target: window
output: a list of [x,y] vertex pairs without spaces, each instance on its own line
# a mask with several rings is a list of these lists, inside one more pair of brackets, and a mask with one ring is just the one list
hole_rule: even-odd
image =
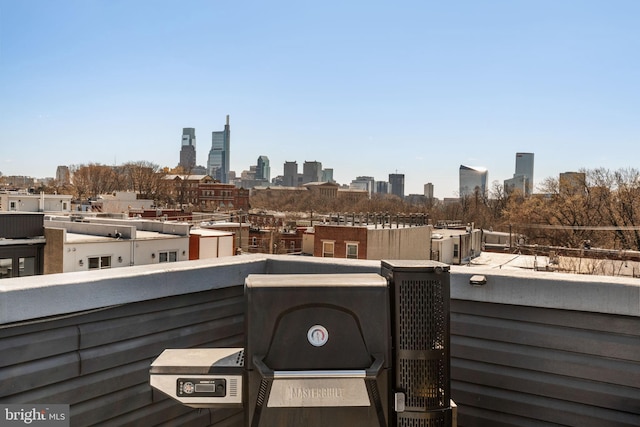
[[99,257],[89,257],[88,260],[89,265],[88,266],[89,270],[111,268],[111,256],[103,256]]
[[35,257],[20,257],[19,260],[19,277],[27,276],[31,276],[35,275]]
[[12,277],[12,259],[10,258],[4,258],[0,259],[0,279],[4,278],[8,278]]
[[324,241],[326,242],[322,242],[322,256],[325,257],[334,257],[334,241]]
[[10,201],[10,208],[8,208],[12,211],[15,211],[17,208],[17,203],[14,201]]
[[177,251],[167,251],[163,252],[159,252],[159,261],[160,263],[167,262],[176,262],[177,260]]
[[459,246],[458,244],[454,244],[453,251],[453,256],[456,260],[459,256]]
[[358,243],[346,243],[346,258],[357,259],[358,259]]

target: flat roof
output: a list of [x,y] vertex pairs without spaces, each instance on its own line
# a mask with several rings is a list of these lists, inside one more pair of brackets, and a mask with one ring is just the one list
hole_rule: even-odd
[[332,227],[343,227],[362,228],[366,228],[369,230],[381,230],[398,229],[429,228],[433,227],[427,224],[421,225],[407,223],[405,224],[398,224],[394,223],[390,225],[389,223],[383,225],[381,224],[358,224],[354,225],[350,223],[346,224],[322,223],[318,221],[314,221],[313,227],[319,226]]
[[[79,243],[117,241],[115,237],[96,235],[68,232],[66,234],[66,243]],[[173,238],[184,238],[188,236],[150,231],[145,231],[137,230],[135,239],[122,238],[121,240],[129,241],[132,240],[155,240]]]
[[508,253],[487,252],[483,251],[478,257],[473,258],[470,262],[470,266],[483,266],[491,268],[506,269],[516,269],[520,270],[525,269],[543,268],[549,265],[550,263],[549,257],[545,255],[528,255]]
[[201,236],[210,237],[232,236],[234,234],[231,232],[214,229],[205,229],[197,228],[199,229],[194,229],[190,230],[190,234],[201,235]]

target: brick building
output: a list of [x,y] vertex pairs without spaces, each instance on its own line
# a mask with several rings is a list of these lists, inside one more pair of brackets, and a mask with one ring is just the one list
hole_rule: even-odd
[[408,226],[400,225],[384,228],[371,225],[320,225],[313,226],[313,232],[308,231],[307,235],[313,235],[313,255],[317,257],[326,257],[364,259],[374,260],[379,259],[430,259],[431,253],[431,226]]
[[172,181],[171,195],[176,204],[180,206],[205,212],[211,212],[219,210],[248,210],[250,206],[249,203],[249,189],[238,188],[231,184],[224,184],[217,181],[207,175],[168,175],[165,179]]

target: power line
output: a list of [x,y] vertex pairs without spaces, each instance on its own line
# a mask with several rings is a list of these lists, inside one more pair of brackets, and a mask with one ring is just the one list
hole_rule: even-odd
[[582,230],[605,231],[627,231],[640,230],[640,226],[582,226],[560,225],[529,224],[513,224],[514,227],[525,228],[555,229],[562,230]]

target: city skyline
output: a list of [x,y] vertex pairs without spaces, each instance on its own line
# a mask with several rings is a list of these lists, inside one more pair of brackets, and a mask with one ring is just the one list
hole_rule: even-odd
[[486,167],[491,183],[513,177],[513,153],[530,152],[536,155],[534,188],[546,178],[583,168],[638,168],[628,151],[637,144],[640,133],[640,86],[637,81],[640,32],[634,20],[640,13],[639,2],[618,0],[613,3],[571,0],[456,2],[332,2],[317,4],[283,1],[267,4],[251,1],[243,4],[191,1],[181,4],[164,0],[131,2],[20,1],[4,0],[0,5],[0,171],[5,175],[55,176],[57,166],[92,163],[115,164],[143,160],[175,168],[181,128],[195,128],[199,140],[196,164],[205,165],[211,132],[220,129],[222,117],[232,115],[234,131],[230,170],[245,171],[261,154],[269,157],[273,175],[280,175],[285,161],[317,161],[334,171],[334,180],[345,185],[358,176],[372,176],[381,182],[394,172],[405,176],[405,194],[422,194],[425,183],[433,183],[435,198],[457,197],[459,165]]

